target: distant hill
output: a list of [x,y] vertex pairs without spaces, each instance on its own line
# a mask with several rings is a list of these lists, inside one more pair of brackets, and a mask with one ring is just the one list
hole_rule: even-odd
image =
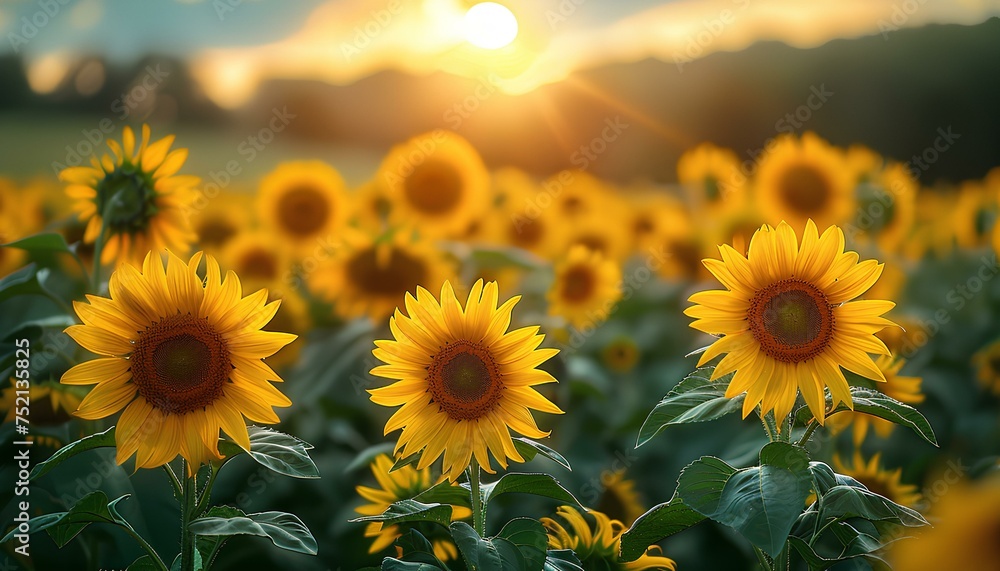
[[[927,171],[923,180],[976,178],[1000,163],[1000,18],[974,26],[936,25],[856,39],[832,41],[818,48],[800,49],[765,41],[739,52],[716,53],[682,66],[654,60],[617,64],[579,72],[564,81],[518,96],[506,95],[479,81],[440,73],[420,78],[389,70],[341,87],[310,81],[275,81],[264,85],[249,106],[234,112],[222,111],[200,94],[181,62],[165,62],[174,69],[163,88],[169,110],[153,109],[151,121],[224,126],[265,124],[274,106],[285,106],[299,115],[287,135],[311,143],[363,146],[380,153],[394,143],[430,128],[453,128],[476,144],[491,167],[512,164],[543,174],[583,163],[580,145],[590,145],[617,116],[620,134],[613,143],[593,142],[593,150],[607,148],[587,165],[595,173],[622,181],[637,179],[672,181],[677,157],[684,149],[705,139],[731,147],[745,159],[780,130],[814,130],[835,144],[863,143],[902,161],[932,146],[941,128],[960,135]],[[54,120],[61,114],[107,113],[107,105],[151,62],[164,61],[151,56],[128,70],[111,70],[103,90],[84,99],[68,86],[39,99],[27,87],[20,61],[0,58],[0,113],[42,111]],[[813,91],[827,93],[823,104]]]

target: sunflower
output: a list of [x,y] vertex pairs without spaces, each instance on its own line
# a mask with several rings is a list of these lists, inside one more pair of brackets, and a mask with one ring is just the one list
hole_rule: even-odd
[[615,261],[607,259],[599,252],[590,250],[584,246],[578,245],[571,248],[565,258],[555,265],[555,279],[547,294],[549,315],[561,316],[578,329],[588,324],[600,324],[607,320],[614,305],[621,297],[620,283],[622,278],[621,269]]
[[487,217],[485,221],[487,239],[495,243],[513,246],[546,258],[560,247],[562,233],[565,221],[560,218],[556,209],[546,199],[552,199],[535,187],[507,187],[504,200],[495,214]]
[[542,193],[545,197],[539,205],[543,208],[553,208],[560,219],[568,221],[587,216],[592,217],[608,213],[603,209],[621,204],[605,183],[596,177],[584,171],[572,170],[564,170],[548,178],[540,184]]
[[[371,470],[380,488],[356,486],[357,493],[370,503],[355,508],[356,512],[364,516],[380,515],[394,502],[409,499],[435,485],[429,467],[419,471],[412,465],[406,465],[392,472],[393,461],[387,454],[379,454],[371,464]],[[374,539],[367,553],[372,554],[379,552],[390,546],[402,533],[399,525],[383,526],[382,522],[371,522],[366,527],[364,536]],[[448,549],[444,542],[434,541],[435,556],[444,561],[454,559],[454,549]],[[471,517],[471,510],[463,506],[452,506],[452,522]]]
[[853,223],[868,236],[873,236],[881,250],[888,253],[896,252],[908,236],[915,219],[918,186],[904,166],[898,163],[892,163],[856,186],[857,199],[860,205]]
[[577,246],[583,246],[590,250],[598,252],[605,258],[619,262],[624,262],[631,253],[631,236],[626,229],[616,225],[607,223],[611,220],[620,220],[624,218],[622,212],[609,204],[604,215],[581,215],[571,221],[564,222],[558,249],[550,253],[549,259],[557,259],[563,257],[565,253]]
[[683,207],[677,200],[663,192],[653,191],[645,191],[628,197],[629,207],[627,218],[627,227],[632,240],[632,252],[647,253],[656,246],[656,237],[666,231],[666,227],[677,217],[683,217]]
[[764,222],[762,217],[752,205],[747,205],[741,208],[734,208],[709,222],[707,234],[712,238],[706,241],[706,245],[727,244],[731,245],[736,251],[745,256],[747,252],[751,238]]
[[187,211],[194,196],[193,189],[200,181],[199,177],[176,175],[187,159],[188,149],[169,150],[174,140],[173,134],[150,144],[150,128],[143,124],[141,141],[137,149],[134,133],[130,127],[123,128],[122,143],[109,139],[107,144],[113,155],[104,154],[101,158],[91,157],[91,166],[68,167],[60,172],[59,179],[67,183],[66,194],[76,201],[73,208],[81,221],[87,222],[83,242],[95,243],[103,231],[106,235],[100,263],[121,262],[140,263],[147,252],[167,248],[178,251],[186,251],[195,238],[187,219]]
[[688,214],[679,210],[668,212],[664,218],[661,230],[652,240],[651,250],[658,263],[653,267],[661,277],[670,280],[683,280],[696,279],[707,275],[702,262],[702,234],[696,231]]
[[746,199],[746,176],[741,172],[739,159],[733,151],[706,142],[686,151],[678,160],[677,167],[678,181],[687,195],[694,211],[706,211],[714,216],[735,208],[741,208]]
[[799,141],[792,136],[780,136],[761,161],[755,182],[755,192],[759,202],[759,210],[775,221],[786,220],[795,230],[801,230],[808,219],[812,219],[822,226],[841,223],[849,219],[855,212],[855,205],[852,180],[841,151],[831,146],[813,133],[805,133]]
[[244,229],[252,224],[248,213],[252,212],[253,196],[248,192],[221,191],[217,196],[209,199],[207,195],[195,200],[191,221],[198,238],[199,247],[211,252],[219,252]]
[[635,488],[635,482],[625,477],[622,470],[610,472],[610,476],[606,478],[602,475],[601,483],[605,488],[598,502],[597,510],[615,520],[622,521],[626,526],[630,526],[646,511]]
[[608,369],[618,373],[628,373],[634,369],[640,358],[640,349],[634,339],[630,337],[622,335],[614,339],[604,347],[601,353],[603,363]]
[[364,232],[349,230],[342,235],[344,245],[335,251],[333,257],[308,276],[311,288],[327,300],[333,302],[338,315],[346,319],[367,315],[374,320],[381,320],[390,315],[407,292],[414,292],[419,285],[439,286],[455,275],[453,263],[426,239],[414,238],[410,233],[400,232],[376,238]]
[[423,451],[416,469],[421,470],[444,455],[443,473],[453,482],[475,459],[487,472],[494,473],[489,458],[490,453],[504,469],[509,459],[519,462],[525,461],[514,447],[509,428],[531,439],[549,436],[538,429],[529,409],[555,414],[563,412],[535,390],[533,386],[556,381],[550,374],[535,368],[559,352],[550,348],[537,349],[545,335],[539,335],[537,325],[507,332],[513,307],[521,297],[511,298],[497,308],[498,288],[494,281],[484,285],[480,279],[472,288],[464,310],[449,281],[441,287],[440,304],[426,288],[418,287],[416,299],[407,292],[405,300],[407,316],[397,309],[389,324],[396,340],[377,341],[373,355],[386,364],[373,368],[371,374],[399,381],[388,386],[368,391],[374,403],[390,407],[401,406],[386,423],[385,434],[403,429],[395,449],[405,457]]
[[866,464],[859,450],[855,450],[851,465],[846,465],[838,455],[833,456],[833,466],[837,473],[849,476],[861,482],[870,491],[887,498],[898,504],[909,507],[914,508],[921,502],[922,497],[916,485],[901,483],[902,468],[891,471],[885,470],[881,465],[880,459],[881,453],[874,454]]
[[920,191],[917,196],[914,229],[912,236],[902,244],[901,252],[911,260],[920,260],[929,252],[938,256],[948,255],[954,249],[955,230],[952,226],[957,218],[957,205],[960,201],[958,193],[951,188]]
[[[918,404],[924,401],[925,396],[921,391],[922,378],[918,377],[903,376],[898,373],[905,364],[905,359],[896,359],[889,355],[880,355],[875,364],[884,376],[886,383],[880,384],[878,388],[886,395],[898,401],[910,404]],[[831,433],[838,434],[848,427],[853,427],[852,435],[855,446],[860,446],[871,427],[879,437],[887,438],[894,429],[895,424],[887,420],[858,412],[844,411],[831,416],[828,420]]]
[[954,233],[955,240],[959,247],[970,249],[976,248],[989,243],[994,233],[999,210],[996,191],[992,191],[978,182],[967,182],[961,185],[952,215],[951,227]]
[[865,293],[880,276],[883,266],[872,259],[858,263],[858,253],[844,251],[844,234],[833,225],[820,236],[814,223],[807,221],[801,245],[791,227],[783,222],[775,229],[765,225],[752,237],[747,258],[725,244],[719,247],[723,260],[707,259],[703,263],[727,289],[694,293],[688,300],[697,304],[685,310],[685,314],[696,319],[690,326],[706,333],[724,334],[702,354],[699,366],[724,353],[728,353],[713,371],[712,379],[736,371],[725,395],[730,398],[747,391],[743,407],[744,418],[760,403],[762,415],[772,410],[780,420],[790,413],[799,390],[814,417],[822,424],[825,418],[824,387],[831,389],[835,408],[839,402],[853,407],[849,386],[840,367],[869,378],[885,382],[885,376],[866,353],[889,354],[886,346],[872,334],[893,323],[881,316],[895,305],[891,302],[872,300],[848,301]]
[[281,244],[262,231],[242,231],[229,240],[221,252],[219,258],[222,267],[235,272],[248,289],[254,290],[265,287],[280,298],[285,288],[283,281],[291,277],[291,267],[290,252]]
[[[42,426],[55,425],[61,424],[71,419],[72,412],[76,410],[80,404],[82,399],[73,389],[53,383],[44,383],[32,382],[28,390],[31,407],[30,419],[33,424]],[[0,399],[0,412],[7,412],[3,422],[14,421],[16,414],[17,395],[16,378],[10,378],[11,386],[3,389]]]
[[350,197],[351,207],[349,218],[351,224],[366,231],[375,232],[383,232],[392,207],[392,202],[388,195],[386,186],[373,181],[369,181],[353,191]]
[[934,506],[929,515],[935,521],[935,525],[918,531],[915,538],[910,538],[894,543],[888,554],[893,569],[899,571],[934,571],[942,569],[957,569],[981,571],[1000,569],[1000,542],[996,539],[1000,525],[1000,480],[995,476],[975,484],[964,482],[951,486]]
[[282,163],[262,179],[257,199],[258,215],[263,224],[279,238],[285,241],[290,249],[297,255],[305,256],[322,249],[326,243],[337,238],[342,230],[350,213],[349,199],[345,189],[345,183],[337,170],[321,161],[294,161]]
[[438,130],[415,137],[392,149],[383,161],[376,175],[376,181],[384,186],[391,202],[390,221],[395,226],[416,226],[422,232],[431,237],[451,237],[463,231],[488,205],[490,194],[489,174],[478,153],[465,139],[452,132]]
[[[9,209],[7,210],[0,210],[0,244],[4,244],[18,240],[24,236],[16,211]],[[0,276],[6,275],[23,266],[27,260],[27,251],[18,248],[0,247]]]
[[598,511],[591,510],[587,512],[595,522],[592,528],[585,516],[571,506],[560,506],[557,510],[557,515],[568,524],[569,530],[553,518],[544,517],[540,520],[548,533],[548,545],[550,549],[571,549],[579,558],[585,569],[632,570],[676,570],[676,565],[673,560],[661,555],[658,547],[650,546],[646,553],[633,562],[621,562],[620,557],[620,539],[627,527],[620,521],[611,519],[606,515]]
[[136,468],[155,468],[173,460],[179,454],[187,460],[191,476],[203,462],[220,458],[218,446],[220,428],[246,451],[251,446],[243,417],[259,423],[279,423],[272,406],[290,406],[290,401],[270,383],[282,381],[263,361],[296,338],[286,333],[259,331],[276,314],[279,302],[266,303],[265,289],[244,297],[238,276],[230,271],[223,282],[217,261],[207,255],[205,284],[196,274],[203,254],[196,254],[186,263],[170,252],[166,268],[158,255],[148,253],[140,270],[128,263],[120,265],[109,280],[110,299],[88,295],[88,303],[73,302],[83,325],[73,325],[65,330],[80,346],[102,357],[76,365],[64,374],[60,382],[69,385],[95,385],[74,413],[87,421],[107,417],[124,408],[115,433],[118,465],[136,453]]
[[1000,396],[1000,341],[995,341],[982,348],[973,355],[972,360],[973,367],[975,368],[977,378],[983,387],[990,389],[996,394]]

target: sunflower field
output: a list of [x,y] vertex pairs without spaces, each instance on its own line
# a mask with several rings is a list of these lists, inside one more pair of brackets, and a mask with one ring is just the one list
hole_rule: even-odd
[[[787,570],[1000,570],[1000,163],[996,81],[999,21],[990,10],[959,16],[915,3],[799,6],[776,0],[691,3],[469,2],[302,2],[302,6],[228,1],[131,3],[121,0],[0,4],[10,49],[0,55],[0,346],[2,436],[0,570],[234,571],[263,569],[424,571]],[[931,73],[901,64],[908,56],[958,81],[982,82],[965,96],[914,80]],[[899,82],[913,100],[882,99]],[[116,30],[127,18],[143,34]]]

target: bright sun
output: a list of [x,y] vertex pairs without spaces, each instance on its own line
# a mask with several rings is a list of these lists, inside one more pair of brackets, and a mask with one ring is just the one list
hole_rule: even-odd
[[484,2],[472,6],[464,16],[464,30],[467,41],[474,45],[486,49],[499,49],[511,43],[516,37],[518,33],[518,22],[514,15],[506,6],[493,2]]

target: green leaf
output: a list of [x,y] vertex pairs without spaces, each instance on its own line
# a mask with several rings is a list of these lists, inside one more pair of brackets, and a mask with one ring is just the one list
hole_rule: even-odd
[[61,448],[46,460],[34,466],[30,476],[31,480],[41,477],[66,460],[86,451],[98,448],[115,446],[115,426],[104,431],[88,436],[68,444]]
[[813,477],[809,469],[809,454],[802,448],[784,442],[771,442],[760,451],[760,466],[737,470],[717,459],[701,459],[684,469],[679,479],[677,493],[686,504],[703,515],[737,530],[752,543],[774,557],[782,550],[794,523],[803,510],[805,501],[812,487]]
[[369,447],[363,450],[344,468],[344,472],[351,472],[371,466],[375,459],[382,454],[385,454],[392,458],[395,444],[391,442],[384,442]]
[[[308,479],[320,478],[319,471],[308,452],[313,446],[293,436],[267,428],[249,425],[248,430],[250,442],[250,448],[249,455],[258,463],[277,473],[297,478]],[[221,452],[229,459],[245,452],[240,446],[230,441],[221,441],[219,447]]]
[[[34,534],[40,531],[46,531],[60,549],[70,541],[91,523],[107,523],[129,527],[128,523],[118,515],[115,505],[130,496],[124,495],[110,502],[103,491],[95,491],[85,496],[75,503],[68,511],[44,515],[33,518],[28,522],[30,533]],[[9,541],[17,531],[16,527],[2,539],[0,543]]]
[[[930,424],[924,416],[914,408],[906,404],[896,400],[877,390],[852,386],[851,390],[854,412],[862,413],[878,417],[913,430],[925,440],[933,445],[938,446],[936,437]],[[796,421],[801,424],[805,424],[812,418],[811,414],[805,406],[797,410]],[[831,414],[850,410],[846,405],[841,404]],[[828,400],[828,405],[832,404],[832,400]]]
[[318,546],[312,534],[299,518],[293,514],[273,511],[249,514],[244,517],[201,517],[189,523],[188,530],[193,534],[207,536],[251,535],[268,537],[274,545],[282,549],[312,555],[317,554]]
[[523,493],[546,497],[578,506],[585,507],[553,477],[547,474],[508,473],[495,482],[481,485],[481,489],[484,505],[497,496],[508,493]]
[[391,558],[385,558],[382,563],[381,568],[382,571],[447,571],[447,567],[441,567],[431,564],[416,562],[409,562]]
[[[228,540],[230,536],[198,536],[196,540],[196,546],[202,560],[208,560],[211,556],[211,554],[221,548]],[[242,510],[228,506],[223,505],[219,506],[214,506],[207,510],[202,517],[211,517],[224,518],[245,517],[246,515]]]
[[464,522],[453,522],[450,527],[452,536],[466,563],[468,569],[478,571],[503,571],[500,555],[493,544],[482,539],[472,527]]
[[144,555],[137,559],[127,567],[126,571],[157,571],[160,569],[148,555]]
[[813,475],[814,485],[814,491],[819,495],[823,495],[831,488],[838,485],[845,485],[860,488],[865,488],[864,485],[852,477],[835,473],[830,466],[822,462],[810,462],[810,470]]
[[[389,567],[391,568],[402,569],[411,568],[415,569],[420,567],[412,567],[413,564],[429,565],[428,569],[447,569],[447,565],[440,561],[436,556],[432,545],[424,536],[414,529],[410,529],[398,538],[395,543],[402,551],[402,560],[395,560],[399,563],[405,563],[411,567]],[[385,563],[383,563],[383,569],[385,569]]]
[[640,429],[636,447],[644,445],[668,426],[687,423],[711,421],[741,410],[745,394],[738,395],[731,399],[724,396],[733,374],[726,375],[715,381],[710,380],[715,367],[708,366],[697,369],[691,373],[671,390],[650,413]]
[[525,460],[529,461],[539,454],[559,464],[568,470],[572,471],[570,464],[563,456],[553,449],[529,438],[523,437],[513,437],[512,439],[515,447]]
[[13,297],[21,295],[47,295],[46,291],[38,281],[36,264],[32,263],[12,273],[0,280],[0,303]]
[[546,531],[539,521],[528,518],[516,518],[511,520],[505,525],[497,536],[511,543],[519,550],[524,560],[526,571],[542,571],[545,562],[548,539]]
[[414,453],[404,458],[397,459],[394,463],[392,467],[390,468],[389,473],[394,472],[408,465],[418,464],[422,454],[422,450]]
[[16,241],[0,245],[0,247],[22,249],[31,252],[57,252],[66,253],[76,256],[74,250],[69,247],[62,235],[55,233],[42,233],[26,237]]
[[859,517],[872,521],[890,521],[897,524],[909,527],[917,527],[929,524],[919,512],[895,503],[888,499],[863,488],[859,488],[846,485],[839,485],[831,488],[823,495],[822,509],[820,516],[823,520],[830,518],[842,518]]
[[491,247],[478,245],[472,252],[471,257],[479,268],[513,267],[530,270],[540,268],[540,260],[521,249],[501,246]]
[[627,562],[634,561],[643,555],[651,545],[655,544],[667,537],[700,523],[705,517],[684,504],[680,497],[675,495],[669,502],[663,503],[654,507],[638,518],[622,536],[620,546],[622,559]]
[[435,503],[471,507],[471,494],[469,489],[449,482],[445,480],[418,494],[411,499],[426,504]]
[[576,554],[570,549],[563,549],[559,550],[547,550],[545,563],[543,569],[545,571],[584,571],[580,561]]
[[356,518],[349,521],[353,522],[382,522],[385,526],[410,522],[432,522],[447,527],[451,520],[452,506],[434,503],[427,504],[410,499],[394,502],[381,514]]

